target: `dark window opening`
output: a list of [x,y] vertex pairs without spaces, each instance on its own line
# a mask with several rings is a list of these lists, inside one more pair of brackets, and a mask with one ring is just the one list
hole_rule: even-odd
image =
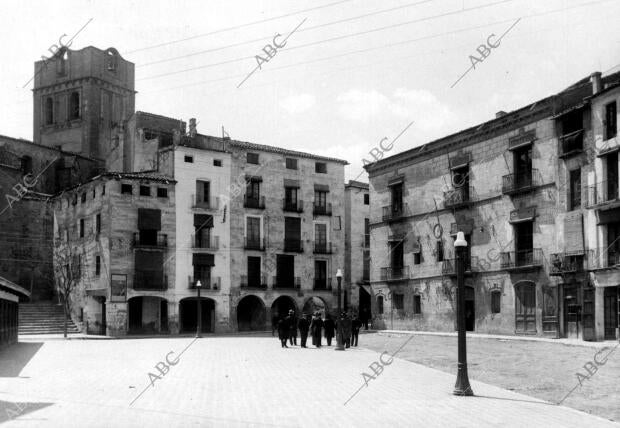
[[378,296],[377,299],[377,311],[379,314],[383,314],[384,312],[384,300],[383,296]]
[[414,253],[414,264],[417,264],[415,265],[421,264],[421,250],[420,252]]
[[130,184],[121,184],[121,194],[130,194],[130,196],[133,192],[132,185]]
[[443,261],[444,259],[444,247],[443,242],[442,240],[438,240],[436,244],[436,261]]
[[421,296],[419,295],[414,295],[413,298],[413,313],[418,315],[422,313],[421,308]]
[[248,281],[247,285],[250,287],[261,287],[261,257],[257,257],[249,256],[247,259],[247,271]]
[[614,138],[617,134],[617,111],[616,102],[614,101],[605,106],[605,139]]
[[618,152],[614,152],[606,155],[606,164],[607,168],[606,183],[604,183],[604,187],[603,191],[606,192],[607,196],[606,200],[611,201],[617,199],[618,195]]
[[80,117],[80,97],[79,93],[75,92],[72,92],[70,96],[69,103],[69,118],[70,120],[79,119]]
[[102,195],[105,195],[105,191],[106,189],[105,185],[106,184],[102,185]]
[[284,242],[285,251],[301,251],[301,219],[294,217],[284,217],[285,223],[285,235],[284,233],[285,244]]
[[365,205],[369,205],[369,194],[364,194],[364,203]]
[[168,190],[169,189],[165,188],[158,187],[157,190],[157,197],[166,198],[168,197]]
[[570,192],[570,205],[569,210],[573,210],[577,209],[581,207],[581,169],[576,169],[569,172]]
[[149,186],[142,186],[141,184],[139,191],[140,196],[150,196],[151,194],[151,190]]
[[529,222],[524,222],[515,224],[515,245],[516,253],[515,258],[518,266],[523,266],[532,264],[534,255],[533,246],[533,222],[527,221]]
[[218,159],[214,159],[213,161],[213,165],[217,167],[222,167],[222,160]]
[[86,201],[86,193],[84,192],[85,193],[81,193],[80,197],[81,203],[85,203]]
[[298,169],[297,160],[298,159],[290,158],[286,158],[286,167],[287,169],[296,170]]
[[283,207],[287,210],[295,210],[297,209],[298,201],[298,188],[294,187],[286,187],[285,190],[285,207]]
[[402,212],[403,206],[403,185],[401,182],[390,187],[391,195],[391,210],[393,214],[397,214]]
[[96,217],[96,233],[97,235],[100,234],[101,230],[101,214],[97,214]]
[[404,263],[404,248],[403,241],[398,241],[396,242],[390,242],[390,257],[391,261],[390,266],[392,268],[394,277],[398,277],[401,276],[402,271]]
[[394,309],[399,310],[404,310],[404,295],[399,293],[394,293],[393,295]]
[[295,284],[295,280],[294,271],[295,273],[294,265],[295,257],[291,255],[283,255],[279,254],[276,258],[276,286],[279,288],[294,288]]
[[532,185],[532,149],[530,145],[513,151],[513,158],[515,178],[514,177],[515,188],[527,187]]
[[315,172],[317,173],[321,173],[326,174],[327,172],[327,167],[326,163],[320,162],[316,162],[315,165]]
[[495,291],[491,292],[491,309],[493,314],[500,313],[501,311],[501,292],[499,291]]
[[193,156],[191,156],[185,155],[184,158],[184,162],[189,163],[193,163]]
[[246,158],[247,163],[254,164],[259,164],[259,154],[257,153],[247,153]]
[[247,244],[249,248],[260,248],[260,237],[261,239],[260,229],[261,217],[246,217],[246,236]]
[[246,199],[257,200],[257,202],[260,198],[260,182],[258,181],[250,181],[247,183],[246,190]]
[[45,103],[45,124],[48,125],[52,125],[54,122],[54,104],[52,98],[46,98]]
[[101,270],[101,261],[100,256],[96,256],[95,261],[95,274],[96,276],[100,276]]
[[364,250],[363,253],[363,275],[362,280],[367,281],[371,280],[370,279],[370,251],[368,250]]
[[85,236],[85,223],[84,219],[80,219],[79,222],[79,237],[82,238]]
[[32,173],[32,158],[29,156],[23,156],[21,159],[21,169],[23,174],[27,174]]
[[327,289],[328,284],[327,273],[327,261],[323,260],[315,260],[315,268],[314,289]]

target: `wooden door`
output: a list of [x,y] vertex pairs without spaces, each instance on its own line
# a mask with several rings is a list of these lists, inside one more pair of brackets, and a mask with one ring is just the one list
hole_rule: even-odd
[[516,310],[515,308],[516,333],[536,333],[536,306],[535,285],[531,284],[518,284],[515,288],[515,296]]

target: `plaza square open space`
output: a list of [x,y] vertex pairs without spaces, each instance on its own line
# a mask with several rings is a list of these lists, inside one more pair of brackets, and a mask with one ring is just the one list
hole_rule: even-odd
[[[124,426],[361,426],[477,426],[535,426],[556,427],[577,426],[602,427],[618,425],[608,420],[477,381],[477,369],[472,370],[474,397],[459,397],[452,395],[456,372],[447,373],[402,359],[423,354],[420,343],[433,352],[451,352],[455,338],[433,338],[404,335],[390,337],[366,333],[361,340],[376,349],[352,348],[336,353],[334,347],[282,349],[276,338],[259,336],[206,337],[196,340],[192,337],[121,340],[29,340],[0,352],[0,421],[5,426]],[[581,365],[581,355],[595,354],[596,348],[543,344],[553,346],[567,357],[574,349],[578,354],[572,362],[576,371]],[[619,367],[610,357],[610,363],[591,379],[588,388],[606,378],[618,379]],[[390,361],[385,351],[391,355],[409,340],[392,362],[376,375],[369,367],[373,362]],[[530,367],[555,362],[536,359],[533,351]],[[499,349],[505,343],[486,338]],[[160,364],[164,375],[155,366],[167,360],[175,365]],[[361,373],[371,374],[366,387]],[[533,350],[542,344],[529,342],[528,349]],[[456,355],[443,354],[455,365]],[[575,377],[569,369],[565,377]],[[477,367],[473,356],[469,363]]]

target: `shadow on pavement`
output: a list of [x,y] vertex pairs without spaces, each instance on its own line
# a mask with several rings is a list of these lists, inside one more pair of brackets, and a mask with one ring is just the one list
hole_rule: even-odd
[[43,344],[39,342],[32,342],[28,343],[20,342],[0,351],[0,377],[18,377],[24,367],[32,358],[36,354]]
[[6,422],[12,419],[14,419],[27,414],[34,411],[47,407],[54,403],[45,403],[23,402],[13,402],[0,400],[0,423]]

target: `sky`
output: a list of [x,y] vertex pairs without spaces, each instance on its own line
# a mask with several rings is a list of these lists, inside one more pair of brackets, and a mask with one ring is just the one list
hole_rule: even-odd
[[[222,125],[232,139],[287,148],[348,160],[344,178],[367,181],[362,160],[390,156],[491,119],[501,110],[508,112],[559,91],[595,71],[610,72],[620,68],[620,31],[613,17],[620,16],[620,0],[386,0],[242,1],[224,0],[198,1],[58,1],[4,1],[0,24],[0,38],[5,41],[4,57],[0,64],[0,134],[32,141],[32,81],[34,65],[66,33],[65,42],[79,31],[70,49],[80,49],[90,45],[103,49],[113,47],[136,66],[136,109],[188,121],[195,117],[201,134],[222,136]],[[402,132],[389,151],[378,153],[381,140],[386,148]],[[496,47],[478,48],[487,42]]]

